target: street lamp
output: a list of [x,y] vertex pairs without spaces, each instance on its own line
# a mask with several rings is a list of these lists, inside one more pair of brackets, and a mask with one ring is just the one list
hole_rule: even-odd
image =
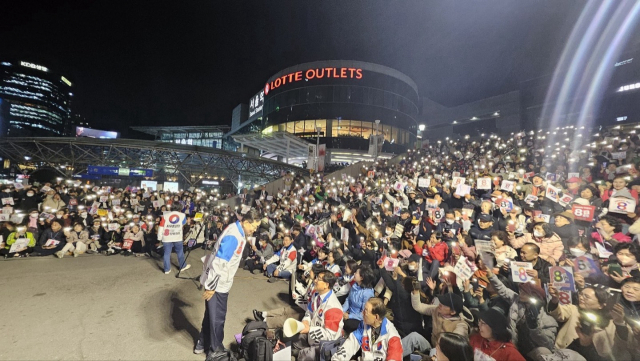
[[318,172],[319,168],[319,142],[320,132],[322,128],[320,127],[316,127],[317,135],[316,150],[316,154],[315,169],[316,173]]
[[[418,129],[419,130],[417,134],[416,145],[416,149],[420,149],[422,147],[422,143],[421,138],[422,140],[422,134],[426,127],[425,124],[419,124]],[[418,147],[418,141],[420,145]]]
[[376,142],[373,144],[375,144],[374,155],[374,163],[377,163],[378,153],[378,144],[379,140],[378,135],[379,131],[378,129],[380,122],[379,118],[374,121],[376,125],[376,132],[375,137]]

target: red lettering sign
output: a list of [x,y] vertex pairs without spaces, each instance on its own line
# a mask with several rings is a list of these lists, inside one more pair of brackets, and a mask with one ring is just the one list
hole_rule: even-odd
[[[269,91],[280,87],[287,84],[304,80],[320,79],[325,78],[338,78],[359,79],[363,78],[362,69],[356,68],[337,68],[329,67],[327,68],[314,68],[303,71],[299,71],[281,76],[266,84],[264,90],[266,96],[269,92]],[[304,78],[302,77],[304,72]]]
[[577,204],[573,204],[572,207],[572,212],[574,216],[575,220],[579,220],[591,222],[594,218],[595,206],[588,206]]

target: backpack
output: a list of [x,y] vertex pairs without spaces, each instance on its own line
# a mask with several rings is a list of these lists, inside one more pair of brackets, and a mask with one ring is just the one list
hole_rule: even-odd
[[273,350],[274,346],[272,342],[265,337],[260,336],[253,339],[249,346],[248,354],[245,360],[258,361],[273,361]]
[[343,344],[346,340],[346,338],[342,337],[336,340],[324,341],[319,341],[319,357],[320,361],[330,361],[332,357]]
[[233,354],[230,350],[228,350],[224,352],[217,352],[212,356],[208,356],[207,359],[211,359],[213,361],[237,361],[236,357]]
[[[267,325],[266,322],[260,321],[251,321],[244,327],[240,344],[240,356],[246,360],[249,361],[259,360],[259,356],[263,353],[268,354],[266,350],[262,351],[264,344],[262,340],[258,343],[254,342],[259,339],[263,339],[269,343],[265,336],[266,336]],[[268,351],[273,355],[273,346],[272,344]]]

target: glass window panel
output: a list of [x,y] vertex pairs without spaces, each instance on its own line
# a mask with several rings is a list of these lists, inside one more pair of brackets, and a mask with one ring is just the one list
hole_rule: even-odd
[[391,141],[393,141],[396,145],[399,141],[398,136],[398,129],[394,127],[391,127]]
[[350,132],[349,131],[349,120],[341,120],[339,121],[338,122],[338,127],[337,132],[338,136],[348,136]]
[[374,124],[376,123],[363,121],[362,124],[362,137],[366,139],[368,139],[373,132],[372,127],[376,125]]
[[362,131],[362,123],[361,121],[357,121],[351,120],[350,125],[350,132],[349,132],[351,136],[361,137]]
[[293,134],[294,132],[295,134],[294,126],[294,122],[290,122],[286,123],[286,131]]
[[327,136],[326,125],[326,119],[319,119],[317,120],[316,121],[316,127],[320,127],[321,129],[321,136]]

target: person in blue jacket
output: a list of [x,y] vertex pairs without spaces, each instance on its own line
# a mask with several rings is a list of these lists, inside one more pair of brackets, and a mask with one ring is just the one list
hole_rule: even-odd
[[343,328],[346,333],[350,333],[357,329],[363,319],[362,313],[366,303],[370,298],[374,297],[374,288],[375,276],[373,270],[368,266],[361,266],[356,269],[354,276],[355,281],[343,306],[343,310],[344,324]]

